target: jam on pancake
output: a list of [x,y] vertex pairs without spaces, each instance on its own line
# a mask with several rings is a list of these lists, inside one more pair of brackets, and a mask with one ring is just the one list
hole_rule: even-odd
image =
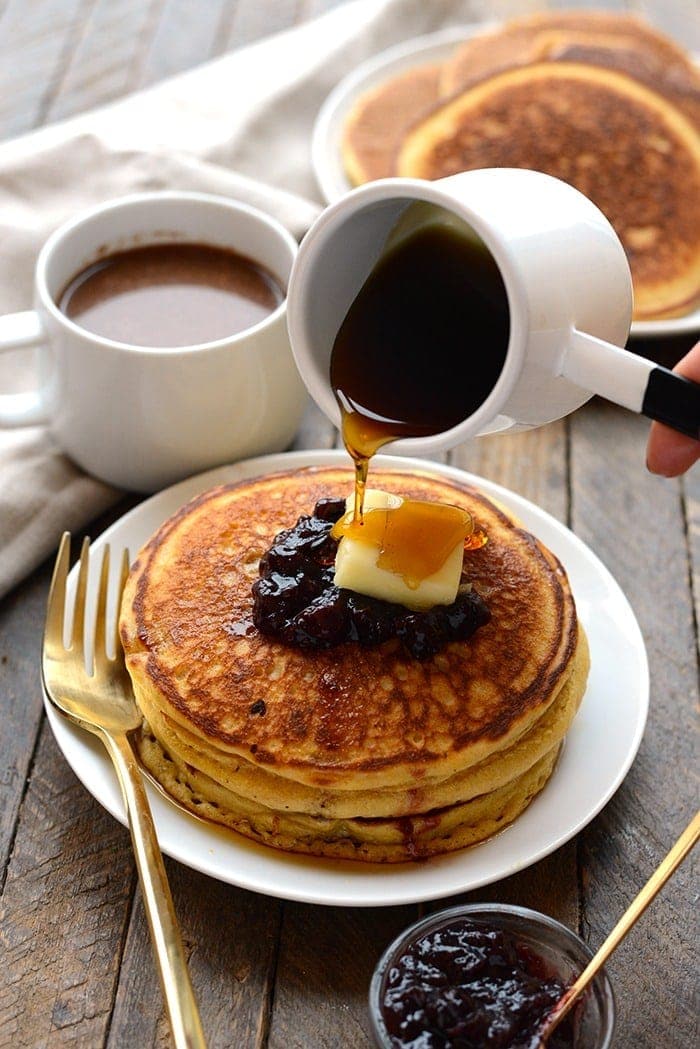
[[[352,526],[347,521],[345,500],[320,499],[312,515],[300,517],[295,526],[279,533],[260,561],[260,577],[253,585],[253,623],[262,633],[304,649],[325,649],[351,640],[370,647],[397,637],[408,654],[417,659],[429,659],[451,641],[466,640],[491,617],[485,602],[468,583],[456,592],[449,604],[431,603],[432,607],[414,608],[337,585],[335,529],[347,538]],[[410,508],[429,508],[431,517],[445,518],[447,525],[435,552],[422,557],[416,547],[416,521],[421,522],[421,510],[408,516],[408,552],[416,551],[416,561],[423,576],[437,573],[450,550],[455,550],[458,560],[457,583],[461,574],[463,536],[467,519],[471,525],[471,514],[462,508],[420,501],[402,500],[396,500]],[[398,543],[402,544],[402,513],[369,509],[364,518],[371,547],[375,536],[381,545],[386,530],[382,526],[389,517],[399,530]],[[393,545],[385,543],[385,554],[391,564]],[[406,564],[405,556],[400,556],[400,564]],[[412,580],[417,588],[420,581]]]

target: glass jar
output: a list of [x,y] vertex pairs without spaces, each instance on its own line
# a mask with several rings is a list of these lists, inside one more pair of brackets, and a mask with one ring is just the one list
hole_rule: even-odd
[[[397,937],[384,952],[375,969],[370,985],[369,1004],[372,1030],[379,1049],[396,1049],[401,1043],[389,1034],[384,1020],[382,1007],[392,966],[422,938],[467,920],[488,930],[504,931],[540,959],[548,976],[567,986],[578,976],[593,956],[593,952],[581,938],[561,923],[541,913],[525,908],[501,904],[468,904],[454,907],[431,914],[411,926]],[[614,995],[607,975],[601,970],[573,1009],[575,1031],[573,1049],[607,1049],[612,1043],[615,1015]]]

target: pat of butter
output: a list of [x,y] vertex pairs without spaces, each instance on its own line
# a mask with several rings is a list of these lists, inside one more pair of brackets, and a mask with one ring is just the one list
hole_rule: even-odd
[[[343,535],[339,543],[335,564],[335,584],[339,587],[418,610],[424,610],[437,605],[449,605],[455,600],[460,582],[463,562],[464,541],[457,541],[440,566],[433,574],[410,582],[410,564],[405,572],[388,570],[378,564],[381,551],[381,544],[359,540],[350,535]],[[377,489],[368,489],[365,494],[365,512],[396,509],[404,502],[400,497]],[[351,495],[346,501],[346,512],[351,515],[354,501]]]

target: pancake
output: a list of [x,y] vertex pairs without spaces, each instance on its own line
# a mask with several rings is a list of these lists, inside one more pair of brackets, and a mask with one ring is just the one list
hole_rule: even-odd
[[[275,808],[283,792],[284,810],[331,818],[408,816],[447,806],[457,798],[463,801],[491,792],[526,772],[531,765],[553,749],[564,736],[575,715],[581,695],[581,678],[587,671],[588,653],[585,638],[581,635],[568,677],[546,713],[511,746],[495,751],[483,760],[445,779],[435,779],[428,774],[383,788],[334,789],[327,785],[321,790],[313,786],[287,779],[280,785],[278,773],[258,767],[238,754],[234,761],[227,760],[226,753],[176,722],[149,700],[147,692],[142,692],[140,704],[150,729],[161,743],[165,752],[179,760],[181,765],[199,769],[234,795],[248,798],[268,808]],[[229,799],[229,809],[234,809],[233,799]]]
[[391,175],[395,154],[405,130],[421,113],[432,106],[439,99],[440,66],[426,65],[414,68],[393,77],[361,95],[352,108],[344,124],[341,145],[341,156],[349,180],[354,185]]
[[540,759],[520,777],[489,793],[459,804],[420,815],[390,819],[356,817],[332,820],[288,811],[275,811],[232,793],[194,767],[182,764],[165,750],[148,727],[144,726],[137,744],[142,764],[166,793],[194,815],[229,828],[257,841],[288,852],[380,863],[391,863],[430,857],[476,844],[494,835],[514,820],[544,787],[553,772],[559,751],[557,747]]
[[656,55],[636,46],[630,45],[615,39],[594,41],[574,40],[565,35],[552,34],[547,41],[546,52],[541,56],[548,60],[590,64],[625,74],[653,89],[677,106],[696,128],[700,128],[700,74],[695,67],[688,68],[670,67]]
[[432,659],[415,661],[393,640],[371,649],[352,642],[321,651],[302,651],[260,634],[252,624],[252,589],[260,557],[278,532],[312,510],[318,498],[348,495],[354,478],[351,469],[328,467],[286,472],[217,488],[195,499],[167,521],[138,555],[125,591],[120,630],[135,694],[146,720],[140,746],[144,764],[169,794],[189,809],[280,849],[393,863],[458,848],[489,836],[516,817],[551,775],[559,749],[584,693],[589,653],[565,573],[554,555],[474,488],[431,475],[376,469],[372,484],[408,497],[452,502],[469,510],[490,538],[485,547],[464,554],[467,578],[488,603],[492,619],[467,641],[450,643]]
[[684,50],[648,22],[636,16],[612,12],[571,10],[567,11],[544,11],[510,19],[490,32],[477,35],[465,41],[443,65],[439,91],[444,98],[459,93],[479,80],[511,67],[557,57],[557,50],[568,43],[608,49],[620,47],[634,53],[679,81],[695,81],[697,75],[691,60]]
[[700,72],[684,55],[670,58],[664,46],[659,47],[655,35],[651,43],[646,37],[624,32],[612,33],[556,29],[527,34],[513,33],[507,27],[485,40],[485,46],[477,47],[478,38],[465,44],[454,59],[443,66],[440,81],[440,96],[444,100],[459,94],[490,76],[508,69],[545,61],[561,61],[588,64],[623,73],[655,90],[677,106],[696,127],[700,126]]
[[590,64],[622,72],[656,90],[678,106],[693,123],[700,125],[700,74],[690,58],[672,40],[635,16],[573,11],[569,12],[547,12],[508,21],[492,32],[478,34],[458,47],[453,57],[440,64],[418,66],[402,72],[362,93],[350,110],[343,127],[340,156],[352,186],[393,175],[396,152],[405,131],[435,105],[487,78],[510,68],[545,61],[568,61]]
[[634,288],[636,319],[686,314],[700,299],[700,131],[683,113],[660,94],[623,73],[575,62],[552,62],[527,65],[492,76],[435,109],[410,128],[397,155],[396,175],[435,179],[478,167],[521,167],[543,171],[572,184],[598,205],[617,231],[629,259]]

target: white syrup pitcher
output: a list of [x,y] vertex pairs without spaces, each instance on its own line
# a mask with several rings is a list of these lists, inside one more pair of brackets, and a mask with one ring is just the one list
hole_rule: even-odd
[[668,425],[697,439],[700,435],[700,386],[623,348],[629,334],[633,302],[631,274],[622,245],[608,220],[587,197],[563,181],[531,170],[498,168],[469,171],[435,181],[392,178],[370,183],[353,190],[321,214],[303,240],[291,273],[288,294],[288,328],[296,364],[311,395],[326,416],[340,426],[340,411],[330,380],[330,358],[335,339],[349,308],[380,258],[425,223],[456,223],[485,247],[499,268],[506,294],[510,325],[507,348],[496,380],[476,409],[472,404],[461,421],[443,432],[396,441],[395,448],[419,455],[447,448],[475,435],[522,430],[551,422],[575,410],[595,394]]

